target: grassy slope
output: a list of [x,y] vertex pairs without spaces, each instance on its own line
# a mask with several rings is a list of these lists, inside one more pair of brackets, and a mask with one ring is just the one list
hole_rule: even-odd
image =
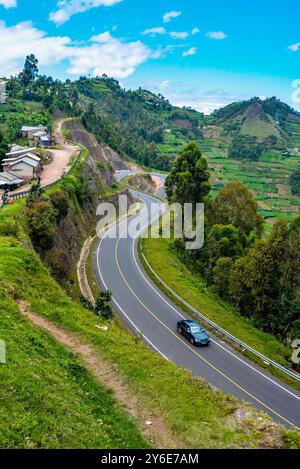
[[[161,417],[184,447],[254,447],[264,444],[265,438],[271,437],[272,442],[281,438],[281,430],[275,430],[268,421],[257,429],[256,420],[251,414],[240,421],[236,416],[236,411],[242,408],[238,401],[219,392],[215,392],[206,384],[192,377],[189,373],[162,359],[129,333],[117,318],[109,324],[109,331],[101,331],[94,326],[104,323],[69,298],[50,276],[31,249],[26,237],[21,233],[18,239],[11,237],[0,237],[0,296],[4,337],[8,344],[8,363],[1,366],[0,370],[5,387],[5,397],[8,407],[2,407],[1,446],[65,446],[106,447],[143,446],[147,445],[127,418],[113,402],[106,391],[96,384],[85,370],[79,367],[73,357],[52,341],[47,334],[38,331],[20,316],[15,300],[19,298],[27,301],[33,311],[51,320],[78,335],[93,346],[95,353],[112,364],[126,383],[134,396],[157,416]],[[0,211],[0,223],[10,220],[14,213],[17,217],[24,200]],[[297,439],[292,432],[284,432],[286,444],[298,446]],[[177,396],[181,397],[179,408]]]
[[[152,239],[143,239],[143,251],[150,264],[161,278],[178,294],[189,303],[223,328],[268,357],[286,366],[290,363],[291,351],[271,335],[263,332],[253,326],[247,319],[243,317],[231,306],[224,303],[215,296],[209,288],[205,287],[204,283],[198,275],[191,273],[187,267],[180,261],[175,253],[170,248],[170,240],[164,239]],[[289,378],[284,378],[297,387],[297,383],[293,380],[289,381]]]
[[[18,307],[11,297],[0,287],[0,308],[2,312],[0,316],[1,339],[5,340],[7,349],[7,363],[0,368],[1,381],[0,398],[2,403],[0,413],[1,424],[0,431],[0,446],[7,448],[75,448],[100,448],[123,448],[150,447],[148,443],[141,437],[137,428],[133,421],[115,401],[110,392],[98,384],[74,356],[57,343],[46,333],[34,327],[25,318],[21,317]],[[14,245],[14,241],[0,239],[1,262],[7,256],[9,249],[14,249],[16,254],[20,254],[13,266],[17,277],[20,263],[26,259],[28,265],[38,265],[29,251],[20,253]]]

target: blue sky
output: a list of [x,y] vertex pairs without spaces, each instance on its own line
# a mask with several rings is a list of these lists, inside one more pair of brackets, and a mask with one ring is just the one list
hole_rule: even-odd
[[118,79],[125,88],[144,87],[163,94],[174,104],[189,105],[207,113],[230,102],[257,96],[277,96],[300,110],[300,80],[300,38],[300,0],[213,0],[209,2],[201,0],[168,0],[162,1],[120,0],[0,0],[0,76],[16,73],[21,69],[25,54],[35,53],[40,62],[40,72],[60,78],[76,78],[82,74],[90,76],[105,73]]

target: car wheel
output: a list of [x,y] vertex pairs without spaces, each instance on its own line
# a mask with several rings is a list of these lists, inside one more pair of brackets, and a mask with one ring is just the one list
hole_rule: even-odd
[[177,333],[182,334],[182,330],[179,326],[178,331],[179,332]]
[[191,337],[190,341],[193,346],[195,343],[194,339],[192,338]]

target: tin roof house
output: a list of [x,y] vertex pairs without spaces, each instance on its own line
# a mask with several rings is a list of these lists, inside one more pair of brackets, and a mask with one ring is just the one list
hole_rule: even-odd
[[34,140],[34,134],[36,134],[38,132],[42,132],[46,133],[47,129],[46,127],[42,125],[37,125],[39,126],[22,126],[21,129],[21,134],[23,138],[27,138],[30,140]]
[[9,172],[4,172],[0,173],[0,189],[8,189],[12,191],[13,190],[17,189],[24,181],[23,179]]
[[35,177],[42,168],[41,159],[35,154],[27,151],[27,153],[14,156],[14,157],[7,158],[3,160],[3,171],[11,173],[17,176],[22,179],[29,180]]

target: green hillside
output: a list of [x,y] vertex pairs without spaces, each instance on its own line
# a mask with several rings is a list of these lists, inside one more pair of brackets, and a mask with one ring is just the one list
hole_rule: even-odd
[[124,90],[117,81],[104,75],[96,78],[82,77],[76,81],[61,82],[50,77],[39,76],[29,85],[24,86],[19,79],[10,79],[7,84],[9,98],[0,115],[0,159],[4,157],[7,147],[24,121],[30,124],[44,123],[48,116],[59,111],[71,116],[79,117],[84,126],[95,135],[98,141],[108,145],[124,157],[135,161],[144,166],[166,171],[170,169],[172,163],[185,144],[193,139],[198,142],[203,153],[208,159],[212,175],[213,195],[229,181],[240,181],[245,183],[252,191],[259,204],[260,210],[267,223],[266,228],[277,218],[291,218],[299,211],[300,197],[296,192],[292,193],[290,181],[300,168],[300,115],[284,103],[275,98],[262,100],[258,98],[231,104],[215,112],[210,116],[206,116],[192,109],[174,107],[162,96],[140,88],[136,90]]

